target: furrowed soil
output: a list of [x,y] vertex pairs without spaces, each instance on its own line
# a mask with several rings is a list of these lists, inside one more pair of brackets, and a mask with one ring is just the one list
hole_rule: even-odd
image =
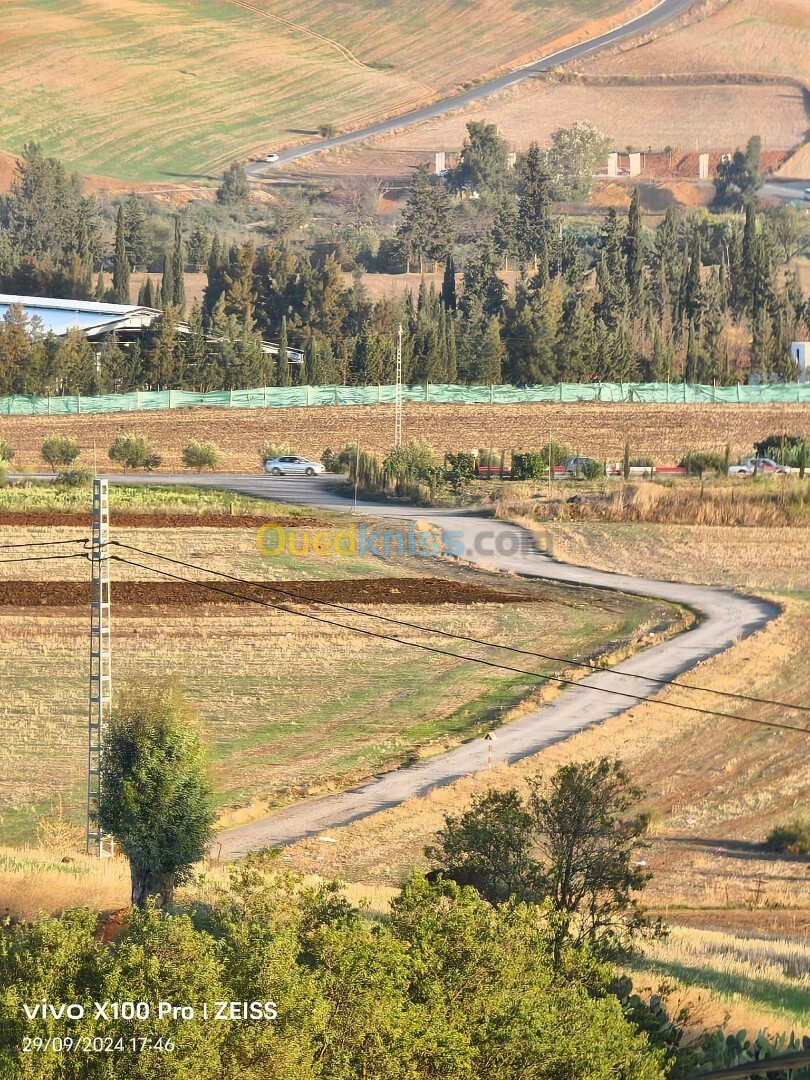
[[[139,581],[116,581],[114,587],[115,606],[153,608],[166,606],[180,608],[211,604],[241,605],[253,602],[316,605],[327,603],[350,605],[427,605],[446,604],[467,605],[493,603],[537,603],[545,598],[534,592],[517,592],[433,578],[351,579],[327,581],[278,581],[278,590],[264,582],[241,583],[214,578],[208,579],[208,585],[228,592],[215,592],[199,583]],[[89,583],[74,581],[32,581],[0,581],[0,607],[83,607],[89,604]]]
[[[550,435],[582,453],[609,460],[621,460],[625,443],[629,439],[635,454],[652,456],[657,464],[676,464],[688,449],[711,449],[722,452],[728,443],[734,458],[750,453],[753,442],[775,432],[810,436],[810,409],[802,405],[667,405],[584,403],[569,404],[465,405],[410,403],[403,407],[404,438],[425,438],[441,453],[479,447],[514,449],[536,448],[546,443]],[[53,433],[74,438],[82,446],[79,467],[92,467],[95,446],[108,447],[122,430],[146,436],[162,458],[162,471],[183,471],[182,450],[191,439],[211,439],[222,449],[221,471],[257,473],[257,450],[265,441],[290,442],[298,453],[319,456],[327,446],[336,449],[357,441],[365,449],[385,452],[390,448],[394,424],[394,406],[376,405],[243,410],[205,409],[66,417],[0,417],[0,437],[14,448],[16,469],[42,469],[39,451],[45,438]]]
[[[331,524],[326,520],[308,516],[290,517],[274,515],[264,516],[259,510],[254,514],[239,514],[178,512],[110,512],[111,527],[142,529],[181,529],[204,528],[233,529],[255,528],[262,523],[285,528],[327,528]],[[91,513],[54,511],[44,508],[40,510],[24,511],[0,511],[0,529],[7,527],[31,527],[46,526],[52,528],[66,527],[89,528],[91,521]]]

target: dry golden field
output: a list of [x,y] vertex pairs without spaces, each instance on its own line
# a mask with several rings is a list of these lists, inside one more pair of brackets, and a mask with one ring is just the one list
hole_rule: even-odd
[[418,6],[363,0],[358,4],[278,0],[77,0],[11,0],[3,5],[3,36],[0,42],[0,87],[5,105],[0,122],[0,147],[16,152],[32,138],[80,172],[136,181],[186,180],[216,174],[230,160],[311,137],[323,123],[352,128],[428,100],[499,67],[535,53],[542,45],[592,20],[614,16],[631,4],[617,0],[543,0],[528,6],[515,0],[486,0],[471,7],[458,0],[434,0]]
[[[722,450],[730,443],[732,456],[750,454],[754,440],[776,432],[810,436],[810,409],[800,405],[673,405],[615,404],[436,405],[407,403],[403,409],[403,437],[427,439],[440,453],[487,446],[509,449],[539,448],[551,436],[583,453],[612,461],[621,460],[625,443],[629,439],[635,454],[652,456],[658,465],[676,464],[688,449]],[[73,437],[83,449],[78,464],[87,468],[107,466],[107,449],[117,434],[126,430],[147,436],[163,459],[162,469],[182,472],[181,451],[191,438],[211,439],[222,449],[221,471],[259,472],[258,448],[264,441],[289,441],[299,453],[319,456],[326,446],[336,449],[358,440],[364,449],[387,452],[393,440],[393,405],[238,410],[199,409],[70,417],[0,417],[0,436],[15,449],[14,468],[43,470],[39,452],[43,440],[52,433]]]
[[[288,612],[241,604],[216,604],[209,595],[179,598],[175,583],[135,605],[123,583],[161,579],[142,569],[114,562],[112,568],[114,674],[117,688],[169,676],[177,680],[200,715],[203,735],[212,755],[212,776],[222,811],[259,816],[267,807],[350,783],[420,753],[429,753],[453,744],[519,704],[555,666],[537,667],[538,678],[497,671],[467,662],[409,650],[397,641],[368,638]],[[519,641],[559,656],[609,651],[660,625],[661,604],[555,587],[509,594],[481,591],[480,602],[452,603],[451,585],[503,587],[496,577],[425,559],[283,555],[272,559],[259,554],[255,528],[114,529],[116,540],[256,581],[355,581],[385,574],[400,591],[418,574],[448,579],[430,605],[377,602],[365,610],[458,633],[483,635],[494,641]],[[7,841],[31,837],[39,815],[52,816],[52,799],[61,795],[68,820],[75,821],[81,807],[85,760],[87,613],[84,600],[50,601],[43,587],[23,582],[80,582],[88,573],[84,560],[4,565],[3,580],[17,585],[12,597],[0,602],[0,680],[4,737],[0,760],[0,834]],[[0,542],[41,542],[81,534],[82,529],[26,526],[0,529]],[[377,631],[386,627],[363,616],[317,607],[319,616]],[[417,642],[434,640],[427,632],[397,628],[398,635]],[[166,564],[120,548],[125,558],[166,569]],[[198,572],[168,567],[191,580],[205,576]],[[531,597],[531,602],[513,602],[516,595]]]
[[482,119],[497,123],[502,133],[517,151],[524,151],[533,140],[548,146],[553,130],[587,120],[607,135],[617,150],[631,147],[659,151],[665,146],[688,150],[719,150],[745,144],[751,134],[761,132],[767,149],[790,149],[803,139],[809,121],[803,93],[799,87],[780,85],[656,85],[612,86],[542,82],[519,86],[455,113],[391,135],[357,150],[347,148],[341,156],[339,168],[334,159],[313,159],[306,167],[309,172],[349,174],[355,164],[358,170],[386,175],[393,164],[396,172],[404,173],[422,160],[432,160],[432,150],[460,151],[469,121]]

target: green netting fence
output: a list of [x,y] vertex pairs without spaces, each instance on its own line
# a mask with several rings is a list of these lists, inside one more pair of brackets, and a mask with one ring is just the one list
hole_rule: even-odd
[[[402,389],[402,401],[448,404],[500,404],[602,402],[608,403],[737,404],[810,404],[810,383],[720,386],[677,383],[562,383],[520,387],[502,384],[478,386],[435,384],[408,386]],[[44,397],[17,395],[0,398],[0,415],[49,415],[58,416],[192,408],[265,408],[394,404],[396,390],[394,385],[365,386],[329,386],[269,387],[200,393],[180,390],[144,391],[89,397],[72,396]]]

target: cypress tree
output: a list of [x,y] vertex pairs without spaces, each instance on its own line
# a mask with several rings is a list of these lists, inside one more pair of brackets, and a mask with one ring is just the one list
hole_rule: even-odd
[[172,300],[182,317],[185,307],[185,294],[184,281],[185,259],[181,225],[179,214],[175,218],[174,242],[172,256],[172,275],[173,287]]
[[549,271],[552,221],[551,215],[550,178],[545,168],[539,146],[536,142],[531,144],[522,168],[518,185],[517,246],[520,257],[527,262],[532,262],[538,281],[538,287],[542,287],[548,279]]
[[106,293],[106,284],[104,276],[103,268],[99,270],[95,290],[95,299],[98,301],[103,301]]
[[286,316],[282,316],[280,339],[276,365],[277,369],[277,385],[283,387],[290,386],[292,383],[288,353],[287,323]]
[[457,304],[456,281],[456,270],[454,260],[452,254],[448,254],[446,261],[441,290],[441,300],[445,307],[450,311],[456,312]]
[[117,302],[124,304],[130,304],[130,266],[127,248],[124,212],[124,206],[120,205],[118,211],[116,225],[114,265],[113,274],[113,286],[116,296]]
[[639,189],[634,188],[628,215],[628,222],[625,240],[626,270],[626,276],[630,297],[637,314],[641,309],[642,304],[643,252],[642,224],[640,208]]
[[168,253],[164,253],[162,278],[160,290],[160,306],[165,309],[173,304],[174,300],[175,288],[173,273],[173,261],[171,257]]
[[148,248],[146,218],[141,200],[133,193],[127,201],[125,213],[127,249],[131,268],[137,270],[145,269],[148,261]]

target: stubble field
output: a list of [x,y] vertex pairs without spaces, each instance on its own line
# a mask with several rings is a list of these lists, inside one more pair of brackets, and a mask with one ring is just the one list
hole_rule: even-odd
[[[810,409],[800,405],[665,405],[581,403],[577,404],[461,405],[405,404],[403,411],[403,437],[427,439],[439,453],[489,446],[504,450],[538,448],[547,442],[550,435],[583,453],[612,461],[621,460],[626,440],[630,440],[633,454],[650,455],[658,465],[676,464],[689,449],[711,449],[722,452],[728,443],[734,457],[750,454],[753,442],[776,432],[810,436]],[[394,406],[374,405],[243,410],[201,409],[70,417],[0,417],[0,436],[15,449],[14,469],[43,469],[39,453],[43,440],[52,433],[73,437],[83,450],[78,463],[86,469],[107,461],[107,449],[119,432],[130,431],[146,436],[163,459],[162,470],[182,471],[182,449],[192,439],[211,439],[222,449],[222,472],[259,472],[258,448],[265,442],[291,442],[298,453],[319,457],[327,446],[335,450],[359,440],[363,448],[385,453],[390,449],[394,423]]]
[[[661,604],[566,588],[531,589],[430,559],[282,555],[271,559],[259,553],[253,528],[114,528],[114,539],[218,571],[359,608],[357,614],[299,601],[284,611],[213,596],[194,586],[167,581],[141,567],[112,563],[114,678],[118,689],[167,677],[177,681],[200,716],[201,732],[211,752],[212,777],[224,820],[248,819],[280,804],[346,785],[417,755],[434,753],[491,725],[536,691],[543,675],[566,667],[549,661],[530,662],[526,676],[409,649],[399,640],[384,640],[352,632],[351,626],[422,644],[437,642],[428,632],[372,620],[365,612],[500,642],[516,642],[562,657],[612,651],[661,623]],[[79,559],[4,565],[0,593],[0,713],[4,734],[0,765],[0,835],[6,843],[33,838],[39,818],[53,818],[58,798],[67,821],[76,823],[81,812],[86,750],[87,563]],[[76,535],[76,527],[0,527],[0,543],[41,543]],[[195,580],[212,580],[207,572],[186,570],[125,549],[114,549],[124,557]],[[251,588],[248,595],[288,608],[291,602],[274,592]],[[481,647],[475,654],[496,659],[498,651]],[[449,651],[468,652],[462,643],[450,641]],[[307,618],[295,611],[334,621],[337,626]],[[217,586],[242,591],[232,583],[216,581]]]

